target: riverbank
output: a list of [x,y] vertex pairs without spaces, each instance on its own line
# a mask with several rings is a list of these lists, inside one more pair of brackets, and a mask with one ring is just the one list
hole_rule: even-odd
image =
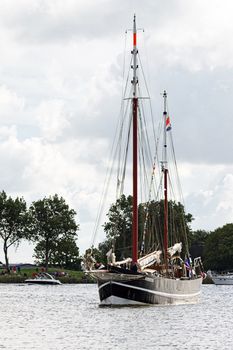
[[[82,271],[68,270],[63,269],[49,268],[48,272],[52,275],[57,279],[61,281],[61,283],[66,284],[71,284],[90,283],[94,283],[96,282]],[[27,278],[31,278],[32,277],[42,269],[34,268],[36,269],[23,269],[19,272],[15,273],[13,272],[9,274],[0,275],[0,283],[24,283]],[[212,279],[208,276],[203,280],[203,284],[213,284],[213,283]]]
[[[59,269],[49,268],[48,273],[49,273],[59,280],[64,284],[70,284],[91,283],[95,283],[93,279],[92,279],[82,271]],[[35,274],[41,271],[41,269],[36,268],[34,269],[23,269],[19,272],[12,272],[8,274],[7,273],[3,274],[0,274],[0,283],[24,283],[26,279],[35,276]]]

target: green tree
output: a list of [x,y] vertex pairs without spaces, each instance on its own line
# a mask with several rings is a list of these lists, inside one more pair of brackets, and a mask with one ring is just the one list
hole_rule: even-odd
[[0,194],[0,236],[3,241],[3,248],[5,259],[5,263],[7,271],[9,271],[9,266],[8,249],[13,245],[19,244],[20,240],[27,237],[28,233],[27,227],[29,222],[28,221],[27,209],[25,199],[21,198],[12,199],[11,197],[7,197],[6,193],[3,190]]
[[204,263],[206,269],[210,269],[220,271],[229,270],[233,270],[233,223],[227,224],[222,227],[217,229],[209,234],[205,244],[204,254],[205,256]]
[[[41,265],[45,266],[46,264],[46,241],[44,240],[40,240],[36,245],[34,249],[34,253],[33,256],[35,259],[35,263]],[[48,260],[48,265],[51,265],[52,263],[51,259],[52,251],[53,253],[56,249],[56,245],[55,242],[50,242],[49,248],[51,252],[49,255]]]
[[33,222],[33,226],[31,230],[32,240],[37,243],[35,250],[36,258],[45,264],[46,271],[48,270],[48,266],[60,242],[65,239],[68,240],[77,238],[77,231],[79,227],[75,221],[76,212],[68,206],[63,198],[55,194],[54,196],[33,202],[29,209],[29,212]]
[[[61,237],[56,241],[51,244],[51,252],[48,263],[50,265],[73,269],[80,269],[80,265],[81,259],[79,256],[79,249],[74,238],[72,237]],[[36,258],[36,262],[45,265],[46,263],[46,256],[45,241],[40,241],[36,246],[34,252],[34,257]]]
[[98,249],[95,251],[94,252],[93,250],[95,259],[97,262],[101,262],[106,265],[107,263],[107,257],[106,255],[112,247],[113,246],[112,241],[111,239],[106,239],[106,240],[100,243],[99,242]]
[[107,215],[109,221],[104,223],[104,230],[106,234],[107,240],[99,245],[99,249],[103,249],[105,254],[108,247],[114,246],[117,259],[121,259],[127,257],[131,255],[132,245],[131,241],[132,231],[132,196],[128,196],[122,195],[121,198],[116,201],[116,203],[112,204]]
[[55,251],[52,255],[52,264],[54,265],[58,265],[62,267],[73,269],[79,269],[80,267],[80,263],[81,261],[79,255],[79,249],[74,238],[72,237],[62,237],[62,238],[58,240]]
[[196,257],[201,256],[204,263],[205,256],[204,253],[206,242],[210,233],[204,230],[198,230],[193,232],[192,232],[189,237],[190,239],[190,250],[191,256]]
[[[162,249],[163,245],[164,237],[164,200],[158,201],[153,201],[149,204],[148,208],[146,204],[139,204],[139,236],[142,241],[143,231],[145,235],[145,242],[144,253],[148,252],[151,248],[156,249]],[[170,200],[168,203],[168,246],[171,246],[178,242],[182,242],[182,250],[183,254],[188,253],[189,249],[189,237],[191,233],[190,223],[192,222],[193,218],[190,213],[186,213],[184,207],[181,203]],[[147,220],[146,218],[146,214],[148,211]]]
[[[106,249],[114,245],[117,260],[131,256],[132,245],[131,235],[132,237],[132,196],[127,196],[123,195],[113,204],[112,204],[107,215],[108,221],[104,223],[104,230],[106,233],[106,240],[98,248],[106,253]],[[145,238],[143,249],[143,254],[148,252],[152,249],[160,249],[163,245],[164,212],[164,211],[164,201],[152,201],[147,207],[147,204],[139,204],[139,243]],[[188,238],[191,233],[190,224],[193,218],[191,214],[186,213],[183,205],[174,201],[168,201],[168,220],[169,242],[169,246],[181,241],[183,244],[183,252],[184,254],[188,252]],[[138,249],[140,250],[141,246],[139,245]]]

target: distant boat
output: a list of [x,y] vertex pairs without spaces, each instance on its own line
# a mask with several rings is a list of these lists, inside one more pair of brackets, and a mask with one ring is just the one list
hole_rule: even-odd
[[43,273],[38,273],[35,277],[28,279],[25,280],[25,283],[30,284],[50,285],[58,285],[63,284],[58,280],[53,277],[53,276],[48,273],[42,272]]
[[[116,261],[114,245],[107,254],[108,260],[107,267],[93,270],[92,265],[89,269],[89,274],[97,280],[101,305],[138,305],[161,304],[176,304],[193,303],[198,301],[203,277],[203,269],[200,256],[192,261],[189,252],[187,235],[184,215],[181,213],[180,224],[175,226],[175,216],[170,211],[174,209],[175,203],[168,195],[172,194],[174,184],[170,186],[170,175],[168,163],[168,154],[173,153],[173,142],[168,149],[168,141],[172,143],[171,132],[171,125],[167,105],[167,92],[163,92],[164,108],[162,117],[161,138],[161,157],[158,161],[158,153],[154,165],[151,157],[148,162],[148,171],[154,186],[155,169],[160,179],[158,188],[161,194],[161,198],[156,197],[156,190],[145,191],[148,203],[144,202],[141,204],[145,210],[144,234],[139,237],[138,190],[144,188],[137,179],[141,173],[146,174],[145,163],[148,148],[142,150],[138,147],[149,147],[147,123],[143,124],[144,120],[144,109],[141,101],[148,97],[141,96],[140,87],[137,71],[141,62],[138,57],[136,18],[134,15],[133,30],[133,43],[131,65],[133,72],[130,89],[124,89],[129,91],[129,97],[124,96],[123,100],[129,103],[129,122],[124,114],[123,120],[128,128],[126,145],[123,163],[125,165],[127,159],[132,165],[133,180],[132,185],[132,239],[131,243],[132,250],[131,257],[127,258],[122,255],[122,261]],[[129,148],[130,136],[132,136],[132,160],[125,155]],[[125,176],[125,170],[122,170],[122,178],[117,179],[119,184],[123,183]],[[155,226],[155,219],[159,221],[159,234]],[[152,212],[151,221],[147,220],[150,208]],[[145,183],[151,184],[148,178],[144,175]],[[152,192],[155,198],[154,202],[150,197]],[[119,219],[115,217],[115,226]],[[181,205],[178,201],[177,205],[180,209]],[[150,207],[150,203],[154,204],[154,208]],[[155,145],[155,139],[150,144]],[[93,261],[92,255],[89,260]],[[142,165],[138,167],[141,160]],[[149,230],[147,224],[151,225]]]
[[230,272],[219,274],[213,273],[215,272],[208,271],[207,274],[213,281],[215,285],[233,285],[233,273],[231,272]]

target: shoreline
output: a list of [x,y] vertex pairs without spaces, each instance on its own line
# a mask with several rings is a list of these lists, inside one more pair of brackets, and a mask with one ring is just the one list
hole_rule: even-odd
[[[79,279],[72,277],[65,277],[61,278],[55,278],[58,280],[63,284],[91,284],[96,283],[95,281],[87,278]],[[12,276],[0,276],[0,284],[23,284],[27,278],[28,277]]]
[[[70,270],[57,269],[49,268],[49,269],[48,273],[54,276],[54,278],[58,280],[63,284],[74,284],[95,283],[95,281],[88,276],[82,271]],[[18,284],[25,283],[25,280],[29,278],[33,277],[38,273],[40,269],[24,269],[19,273],[9,273],[0,274],[0,284],[14,284],[14,283]]]
[[[56,277],[56,279],[60,281],[63,284],[95,284],[96,282],[92,279],[90,277],[86,276],[84,272],[77,271],[75,272],[77,273],[72,276]],[[11,274],[9,275],[0,275],[0,284],[21,284],[25,283],[25,280],[30,276],[16,275]],[[214,284],[212,280],[208,276],[207,278],[203,280],[203,284]]]

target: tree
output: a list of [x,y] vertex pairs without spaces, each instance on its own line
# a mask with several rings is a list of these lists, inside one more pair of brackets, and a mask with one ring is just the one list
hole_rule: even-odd
[[114,245],[116,255],[117,259],[121,259],[130,256],[132,247],[131,239],[132,231],[132,196],[127,196],[123,195],[115,202],[117,203],[112,204],[107,215],[109,221],[104,223],[104,230],[106,233],[107,240],[99,245],[99,249],[108,247]]
[[[148,206],[145,204],[139,204],[139,236],[141,241],[143,238],[143,233],[145,236],[144,253],[148,252],[151,248],[156,249],[162,249],[163,245],[164,237],[164,199],[159,201],[151,201]],[[191,232],[190,223],[192,222],[193,218],[191,214],[185,212],[185,208],[181,203],[170,200],[168,203],[168,246],[172,246],[178,242],[182,242],[182,251],[183,255],[187,254],[189,250],[189,240]],[[146,218],[146,214],[148,211],[147,220]]]
[[202,257],[203,262],[205,254],[204,253],[206,242],[210,233],[204,230],[198,230],[193,232],[192,232],[189,237],[190,239],[190,250],[191,256],[196,257]]
[[[99,247],[100,250],[104,248],[105,252],[108,246],[114,245],[116,255],[117,259],[125,258],[131,255],[132,245],[131,241],[132,231],[132,196],[127,196],[123,195],[113,204],[112,204],[107,215],[109,221],[104,223],[104,230],[106,233],[106,240]],[[139,217],[139,240],[141,243],[145,235],[145,243],[142,249],[145,254],[153,247],[153,249],[161,248],[163,245],[164,210],[164,200],[159,201],[152,201],[147,207],[147,204],[140,204],[138,210],[139,214],[138,219]],[[171,247],[174,243],[182,241],[183,245],[183,250],[184,254],[188,252],[188,238],[191,232],[189,225],[193,219],[191,214],[185,212],[184,206],[181,203],[173,201],[168,201],[168,231],[173,234],[169,234],[169,244]],[[139,244],[138,248],[140,251],[141,247]]]
[[[33,256],[35,259],[35,263],[38,264],[45,266],[46,264],[46,240],[40,240],[36,245],[34,249],[34,253]],[[52,263],[51,259],[52,251],[53,253],[56,249],[56,245],[54,242],[50,242],[49,248],[51,252],[48,259],[48,265],[51,265]]]
[[67,242],[75,239],[77,235],[78,226],[75,221],[76,212],[68,206],[63,198],[55,194],[54,196],[33,202],[29,209],[29,212],[33,222],[33,226],[31,230],[32,239],[37,243],[35,250],[35,257],[45,264],[46,271],[48,270],[48,266],[58,247],[65,239]]
[[229,270],[233,270],[233,223],[227,224],[220,228],[218,228],[214,231],[210,233],[206,241],[205,246],[204,253],[205,257],[204,262],[206,269],[211,269],[219,271]]
[[[81,259],[79,256],[79,249],[74,238],[72,237],[62,237],[56,241],[53,245],[51,244],[52,249],[51,250],[51,254],[49,260],[49,264],[72,269],[80,269],[80,265]],[[45,241],[40,241],[36,246],[34,252],[34,257],[36,258],[36,262],[40,263],[45,265],[45,257],[46,259],[45,253],[46,249],[45,248]]]
[[54,265],[58,265],[62,267],[75,269],[80,269],[80,264],[81,260],[79,256],[79,249],[74,238],[72,237],[63,237],[58,240],[56,247],[51,257],[51,263]]
[[79,255],[79,249],[74,238],[72,237],[62,237],[57,243],[56,249],[52,257],[52,264],[57,265],[63,266],[63,267],[76,269],[80,268],[80,263],[81,261]]
[[5,263],[7,271],[9,271],[9,266],[8,249],[13,245],[17,245],[21,239],[26,238],[28,234],[28,229],[27,231],[28,223],[28,218],[26,204],[25,199],[21,198],[12,199],[11,197],[7,197],[6,193],[3,190],[0,194],[0,236],[3,241],[3,247],[5,259]]

